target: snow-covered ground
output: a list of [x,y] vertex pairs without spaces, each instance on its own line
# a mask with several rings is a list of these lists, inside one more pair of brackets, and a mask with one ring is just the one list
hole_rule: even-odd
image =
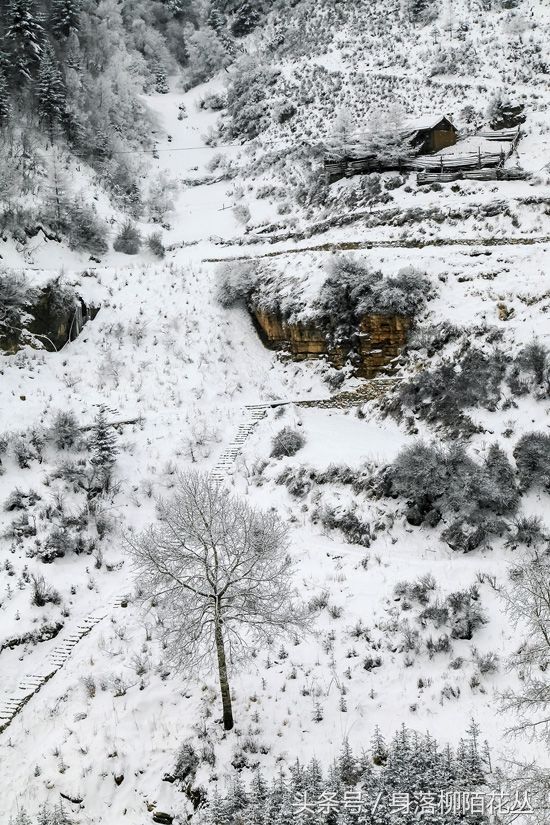
[[[263,508],[276,507],[288,524],[292,555],[298,564],[297,585],[306,601],[327,592],[327,602],[306,640],[261,651],[232,676],[237,730],[225,736],[220,727],[216,674],[176,673],[161,646],[157,611],[143,612],[123,545],[123,533],[153,521],[155,495],[169,495],[176,468],[212,469],[237,428],[247,404],[327,398],[326,369],[320,362],[292,363],[263,348],[244,309],[223,309],[216,300],[217,268],[207,259],[277,253],[268,264],[282,278],[312,291],[338,243],[403,240],[404,247],[362,249],[358,254],[386,274],[411,264],[427,274],[437,291],[419,322],[427,326],[443,321],[465,328],[500,327],[503,348],[512,354],[530,340],[547,341],[550,300],[548,272],[550,226],[546,203],[524,204],[529,195],[547,198],[548,180],[487,184],[464,182],[458,191],[393,190],[392,207],[448,210],[506,200],[517,219],[504,215],[428,220],[409,225],[372,227],[362,220],[298,241],[237,243],[244,230],[235,217],[235,183],[205,169],[217,153],[244,165],[242,146],[207,147],[205,140],[218,115],[196,107],[206,90],[219,87],[219,78],[207,87],[146,98],[159,120],[158,157],[150,159],[150,174],[162,173],[179,184],[164,243],[175,245],[159,263],[148,251],[133,259],[110,250],[99,264],[44,238],[24,257],[13,242],[2,243],[3,265],[22,269],[37,284],[58,273],[100,312],[77,339],[57,354],[26,349],[1,359],[0,415],[4,434],[50,425],[58,410],[72,410],[83,427],[89,425],[103,403],[119,426],[115,494],[105,516],[113,525],[97,554],[68,554],[46,566],[31,554],[35,537],[0,541],[0,644],[58,620],[64,624],[57,637],[37,643],[27,642],[0,651],[0,699],[13,693],[23,676],[42,670],[55,647],[91,612],[106,609],[107,617],[76,645],[66,664],[35,694],[0,735],[0,762],[4,791],[0,798],[0,822],[7,823],[22,805],[34,812],[43,801],[64,801],[79,823],[143,825],[155,809],[183,815],[189,805],[176,785],[166,781],[183,740],[206,732],[215,749],[216,765],[202,764],[197,780],[206,787],[225,780],[236,753],[249,736],[259,745],[253,759],[275,774],[283,761],[315,756],[328,763],[346,736],[359,751],[378,725],[388,738],[402,722],[456,744],[472,716],[480,723],[497,762],[510,752],[533,758],[533,745],[503,738],[510,720],[499,713],[498,693],[518,679],[504,664],[521,639],[521,628],[511,627],[491,581],[503,582],[514,555],[499,538],[488,548],[464,555],[451,551],[434,530],[408,526],[396,502],[361,500],[339,483],[316,487],[305,501],[293,498],[278,478],[284,469],[389,463],[413,439],[405,425],[380,416],[376,404],[364,404],[361,410],[287,406],[269,412],[251,434],[227,479],[228,488]],[[435,578],[434,599],[477,584],[486,622],[470,640],[453,640],[451,652],[409,656],[402,650],[395,585],[430,574]],[[16,489],[39,494],[30,518],[55,527],[61,509],[77,518],[84,501],[53,473],[67,455],[48,442],[29,468],[20,468],[11,453],[1,459],[0,504]],[[514,437],[550,426],[548,400],[525,397],[512,409],[470,413],[485,430],[467,446],[473,456],[484,455],[493,439],[512,452],[504,431],[513,429]],[[353,506],[376,528],[370,547],[347,543],[342,532],[323,527],[320,510]],[[294,458],[270,459],[271,438],[285,424],[301,429],[306,444]],[[41,575],[60,595],[60,605],[31,606],[29,575]],[[547,134],[538,141],[532,127],[521,147],[531,159],[524,168],[540,169],[548,153]],[[280,219],[274,206],[247,193],[252,225]],[[548,518],[548,495],[534,492],[522,501],[523,512]],[[541,236],[534,245],[475,246],[476,239]],[[458,242],[448,247],[406,248],[406,241],[443,238]],[[499,656],[497,671],[479,675],[479,657],[491,652]],[[0,530],[5,534],[18,513],[1,511]],[[129,596],[128,607],[111,606],[118,596]],[[419,423],[419,436],[434,437],[428,427]],[[117,221],[122,218],[104,205],[105,214]],[[298,251],[313,244],[323,251]],[[351,181],[336,184],[344,194]],[[413,625],[417,605],[407,615]]]

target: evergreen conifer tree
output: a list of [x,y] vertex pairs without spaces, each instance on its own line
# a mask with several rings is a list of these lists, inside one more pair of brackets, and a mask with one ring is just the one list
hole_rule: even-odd
[[167,94],[169,90],[166,71],[164,67],[159,63],[156,68],[155,73],[155,91],[160,94]]
[[10,119],[11,111],[10,91],[7,77],[3,67],[0,63],[0,129],[6,126]]
[[383,765],[386,763],[388,756],[388,751],[383,737],[378,726],[376,725],[371,744],[372,760],[375,765]]
[[72,31],[78,31],[80,19],[80,0],[52,0],[50,22],[51,31],[58,37],[68,37]]
[[102,404],[95,418],[90,437],[89,445],[91,452],[91,463],[98,473],[101,488],[105,490],[109,488],[113,468],[118,452],[116,436],[111,425],[107,423],[107,408]]
[[267,785],[259,769],[255,773],[250,786],[249,797],[249,804],[246,816],[246,825],[271,825],[266,814],[266,802],[268,794],[268,790]]
[[342,745],[338,762],[341,780],[344,785],[354,785],[358,778],[358,768],[356,759],[349,744],[349,740],[345,738]]
[[64,117],[66,109],[66,95],[63,81],[52,46],[48,44],[44,49],[41,57],[37,83],[37,91],[38,109],[41,121],[48,127],[51,133],[55,124],[61,122]]
[[25,809],[23,807],[18,813],[15,819],[10,819],[10,825],[32,825],[32,822]]
[[44,30],[35,12],[33,0],[10,0],[7,11],[7,25],[5,33],[5,42],[12,60],[12,69],[15,81],[25,83],[32,79],[40,60],[43,47]]

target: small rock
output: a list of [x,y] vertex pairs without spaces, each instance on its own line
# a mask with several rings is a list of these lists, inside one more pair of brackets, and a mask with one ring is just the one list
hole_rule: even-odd
[[155,823],[159,823],[159,825],[169,825],[173,822],[174,816],[164,812],[155,811],[153,815],[152,821]]
[[120,786],[124,780],[124,775],[122,774],[120,775],[115,775],[114,778],[115,784],[118,786]]

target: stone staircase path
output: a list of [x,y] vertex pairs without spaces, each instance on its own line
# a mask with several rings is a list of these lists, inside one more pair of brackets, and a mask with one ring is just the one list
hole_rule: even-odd
[[37,673],[30,674],[23,676],[14,692],[6,698],[0,700],[0,734],[11,724],[15,717],[27,703],[41,688],[48,681],[62,668],[80,641],[91,632],[94,627],[105,619],[112,609],[120,608],[126,604],[124,597],[118,597],[101,610],[94,611],[82,619],[49,654],[47,662],[39,668]]
[[340,409],[352,408],[385,395],[389,391],[401,380],[393,377],[385,377],[366,381],[356,389],[339,393],[324,399],[312,399],[278,400],[261,404],[246,405],[243,410],[243,421],[238,425],[234,438],[220,456],[217,463],[211,472],[211,477],[217,484],[221,484],[227,479],[229,472],[235,465],[236,460],[242,452],[245,442],[260,420],[266,416],[268,410],[283,406],[292,405],[305,408]]

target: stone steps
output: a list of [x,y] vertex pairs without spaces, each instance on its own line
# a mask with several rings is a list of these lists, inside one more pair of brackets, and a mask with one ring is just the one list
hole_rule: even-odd
[[[107,612],[99,613],[95,611],[79,621],[79,623],[73,631],[51,651],[48,658],[50,663],[42,673],[36,673],[24,675],[13,693],[0,701],[0,734],[6,729],[28,701],[39,691],[44,684],[62,668],[79,642],[90,633],[93,628],[107,617]],[[117,598],[110,604],[113,609],[120,608],[127,598],[122,596]]]

